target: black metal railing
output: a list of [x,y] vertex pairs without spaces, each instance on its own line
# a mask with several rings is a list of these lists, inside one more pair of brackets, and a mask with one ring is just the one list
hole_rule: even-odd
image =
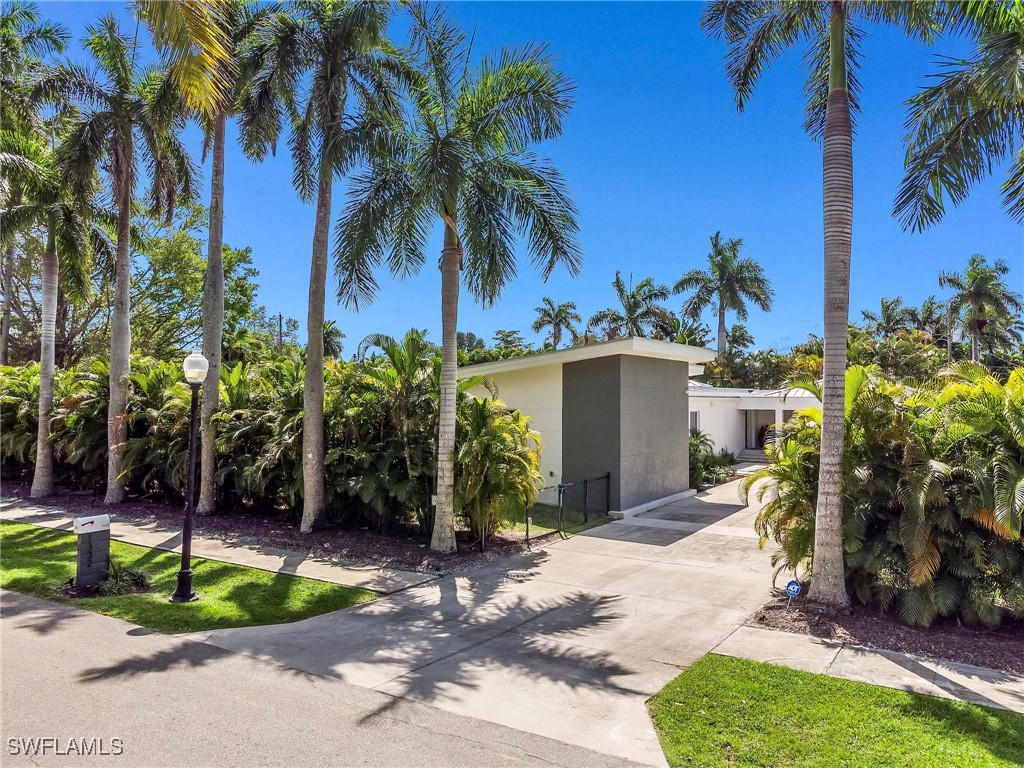
[[525,536],[526,540],[556,532],[563,535],[577,531],[588,526],[593,522],[607,517],[610,510],[610,472],[603,475],[545,487],[541,489],[537,501],[526,511],[522,526],[516,526]]

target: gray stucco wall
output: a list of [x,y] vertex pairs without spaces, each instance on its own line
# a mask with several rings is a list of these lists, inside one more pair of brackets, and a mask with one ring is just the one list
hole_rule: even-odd
[[620,406],[621,378],[620,371],[621,355],[564,364],[562,371],[562,477],[567,483],[612,472],[609,502],[611,509],[619,509],[620,450],[621,430]]
[[611,472],[610,506],[612,510],[623,510],[676,493],[688,487],[688,402],[686,385],[688,373],[687,363],[632,356],[613,356],[565,364],[563,368],[563,478],[570,481]]

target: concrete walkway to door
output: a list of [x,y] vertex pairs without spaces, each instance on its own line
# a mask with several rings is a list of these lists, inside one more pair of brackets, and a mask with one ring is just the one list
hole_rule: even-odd
[[333,678],[456,713],[479,718],[648,765],[664,765],[664,758],[644,703],[666,683],[737,628],[769,595],[771,567],[750,531],[751,512],[739,502],[736,482],[634,518],[608,524],[534,552],[406,590],[375,602],[289,625],[225,630],[194,636],[212,645],[272,661],[294,670]]

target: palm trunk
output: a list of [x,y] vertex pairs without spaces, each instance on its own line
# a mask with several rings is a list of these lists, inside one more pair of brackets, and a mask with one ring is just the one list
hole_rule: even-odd
[[213,419],[219,407],[219,386],[224,316],[224,280],[223,247],[224,162],[226,125],[226,114],[222,112],[217,115],[213,141],[212,176],[208,246],[203,303],[203,353],[209,362],[206,384],[202,389],[200,494],[196,513],[202,515],[211,514],[216,508],[215,478],[217,461],[216,444],[216,429]]
[[13,299],[13,278],[15,245],[13,241],[7,248],[4,255],[3,280],[4,294],[2,316],[0,323],[0,365],[8,365],[8,355],[11,315]]
[[457,324],[460,271],[461,267],[461,250],[456,233],[446,226],[444,246],[441,259],[442,319],[442,358],[439,418],[436,507],[430,549],[439,552],[456,552],[454,518],[454,465],[457,393]]
[[45,250],[42,255],[40,367],[37,438],[35,467],[30,496],[36,498],[53,495],[53,452],[49,426],[53,403],[55,346],[55,334],[58,284],[58,260],[52,222],[51,220]]
[[832,3],[830,38],[830,75],[824,139],[823,192],[825,282],[822,429],[812,579],[812,593],[815,601],[838,608],[850,605],[845,583],[842,529],[843,519],[842,476],[845,424],[844,405],[847,350],[849,291],[853,209],[852,132],[845,60],[845,3],[837,1]]
[[324,426],[323,422],[324,402],[324,346],[323,339],[328,243],[331,210],[332,174],[330,167],[320,172],[308,300],[306,362],[304,385],[303,448],[303,475],[304,491],[303,512],[300,529],[304,533],[311,532],[321,524],[325,507],[324,456]]
[[720,303],[718,311],[718,325],[717,350],[718,362],[721,363],[725,357],[727,336],[726,323],[726,313],[724,303]]
[[980,358],[980,331],[976,323],[971,326],[971,360],[975,363],[979,362]]
[[126,490],[121,479],[126,451],[127,429],[127,406],[130,366],[130,235],[132,191],[132,147],[128,141],[124,149],[119,178],[116,183],[118,200],[117,237],[114,271],[113,310],[111,316],[109,391],[107,428],[108,440],[107,485],[104,504],[119,504],[125,500]]

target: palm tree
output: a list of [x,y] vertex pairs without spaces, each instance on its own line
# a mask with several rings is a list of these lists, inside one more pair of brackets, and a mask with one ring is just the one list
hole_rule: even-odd
[[53,448],[50,436],[50,420],[53,407],[55,360],[55,330],[57,317],[58,281],[62,277],[65,293],[72,299],[80,298],[89,292],[90,256],[93,245],[109,251],[109,242],[103,229],[90,216],[93,212],[90,205],[73,205],[68,199],[53,161],[53,155],[39,141],[10,132],[0,132],[0,170],[7,181],[17,183],[24,196],[0,211],[0,243],[36,226],[44,228],[46,237],[41,263],[41,280],[40,369],[35,469],[30,493],[31,497],[44,497],[53,494]]
[[303,202],[316,201],[306,328],[307,332],[303,427],[303,512],[300,530],[307,533],[320,525],[325,507],[324,470],[324,349],[325,295],[333,182],[335,174],[343,170],[348,158],[343,151],[343,126],[357,105],[394,102],[392,75],[402,69],[385,35],[390,9],[383,3],[299,0],[258,28],[252,39],[253,75],[243,88],[241,124],[247,150],[259,160],[276,145],[282,114],[293,115],[290,143],[293,163],[293,184]]
[[148,22],[158,48],[164,52],[170,76],[181,90],[190,108],[199,114],[212,155],[211,189],[206,269],[204,281],[202,350],[209,363],[207,378],[211,385],[202,389],[201,426],[200,494],[196,510],[198,514],[211,514],[216,508],[217,437],[215,415],[219,407],[220,395],[219,387],[224,319],[224,289],[223,238],[226,135],[227,122],[241,109],[239,96],[252,72],[254,64],[245,57],[245,44],[258,27],[276,11],[271,7],[258,8],[252,3],[241,0],[207,4],[191,0],[142,0],[138,7],[140,15]]
[[671,323],[671,314],[659,303],[668,299],[670,293],[667,286],[655,283],[652,278],[645,278],[634,287],[631,281],[627,288],[618,270],[612,284],[620,306],[607,308],[594,313],[587,325],[603,328],[606,336],[609,340],[622,335],[644,337],[654,332],[657,327]]
[[955,205],[961,204],[976,183],[1010,159],[1009,171],[1002,185],[1004,207],[1016,222],[1024,222],[1024,91],[1020,86],[1024,73],[1024,33],[1020,6],[1002,2],[948,3],[954,25],[967,28],[978,37],[976,49],[968,59],[942,61],[942,73],[933,76],[934,84],[916,94],[908,102],[906,175],[895,199],[893,214],[904,227],[918,232],[941,220],[945,212],[945,195]]
[[167,77],[154,69],[140,69],[136,64],[137,42],[122,32],[112,14],[90,27],[83,43],[97,64],[97,72],[68,62],[45,70],[37,87],[44,98],[59,102],[77,102],[80,108],[58,150],[57,159],[69,189],[79,201],[90,198],[97,171],[105,170],[117,212],[113,302],[110,345],[110,395],[108,409],[108,455],[106,504],[120,503],[126,497],[121,478],[126,447],[130,333],[130,227],[140,160],[148,165],[153,210],[171,212],[177,198],[192,198],[193,164],[178,137],[184,115],[177,93]]
[[964,327],[971,339],[971,360],[979,362],[982,335],[990,323],[1002,326],[1010,325],[1024,309],[1024,302],[1019,294],[1011,290],[1003,279],[1010,269],[1004,260],[998,259],[989,266],[983,255],[977,254],[971,257],[964,273],[946,272],[940,273],[939,282],[941,287],[953,289],[954,294],[949,300],[948,306],[953,315],[962,317]]
[[416,483],[424,468],[424,462],[414,460],[412,453],[412,435],[432,408],[430,404],[432,367],[436,356],[436,347],[426,340],[426,331],[412,328],[399,340],[384,334],[372,334],[363,339],[358,348],[356,358],[365,360],[368,351],[375,348],[383,353],[386,365],[365,367],[360,379],[365,387],[382,398],[393,427],[400,436],[409,482]]
[[740,111],[751,97],[763,71],[787,48],[803,45],[808,66],[804,91],[808,98],[805,128],[815,139],[823,138],[824,285],[825,327],[821,447],[815,534],[813,586],[814,599],[826,605],[843,608],[850,603],[845,584],[842,538],[842,471],[846,354],[849,307],[849,280],[853,218],[852,147],[853,127],[852,114],[858,107],[859,44],[864,38],[863,23],[868,22],[897,26],[914,39],[929,41],[935,32],[940,9],[934,3],[872,2],[833,0],[826,2],[803,2],[715,0],[703,11],[702,28],[727,42],[726,67]]
[[249,0],[135,0],[134,5],[140,18],[146,22],[155,46],[165,56],[165,64],[171,77],[190,110],[216,121],[217,115],[229,109],[237,84],[235,80],[239,15],[253,15]]
[[934,295],[930,295],[922,303],[919,308],[910,308],[912,327],[929,335],[934,339],[941,336],[946,325],[947,311],[946,303],[938,300]]
[[683,313],[695,320],[699,320],[703,312],[717,299],[718,330],[717,335],[717,353],[720,358],[726,351],[728,334],[726,322],[726,311],[734,311],[739,319],[744,321],[748,319],[747,301],[752,302],[763,311],[770,312],[773,294],[770,282],[759,264],[752,259],[739,257],[743,243],[741,237],[723,240],[719,231],[711,237],[711,249],[708,255],[708,271],[693,269],[682,276],[675,284],[673,292],[678,293],[692,290],[696,292],[685,302]]
[[323,327],[323,341],[324,357],[335,359],[341,357],[343,350],[343,340],[346,336],[337,325],[335,321],[325,321]]
[[887,337],[914,326],[915,312],[914,308],[904,306],[902,297],[891,299],[882,297],[880,301],[880,308],[878,313],[865,310],[860,311],[864,320],[868,323],[870,331],[878,337]]
[[576,333],[575,324],[581,322],[581,318],[577,311],[577,305],[573,302],[556,303],[549,297],[543,297],[542,305],[536,308],[537,317],[532,326],[533,332],[540,333],[546,328],[552,329],[548,335],[554,349],[557,349],[562,339],[564,332],[568,330],[571,336]]
[[[34,4],[15,0],[6,4],[0,12],[0,90],[4,95],[0,102],[0,130],[29,133],[38,126],[39,118],[28,84],[44,56],[62,52],[69,34],[62,26],[39,20],[38,7]],[[3,306],[0,324],[0,365],[7,365],[12,305],[15,244],[12,238],[4,250],[3,273]],[[21,190],[12,176],[6,180],[5,203],[18,206],[21,202]]]
[[524,235],[532,261],[545,279],[560,262],[575,276],[581,259],[576,240],[576,210],[557,169],[531,152],[530,145],[559,136],[571,103],[572,82],[555,68],[544,48],[532,45],[485,57],[475,70],[470,67],[470,45],[465,34],[446,18],[441,7],[413,6],[411,40],[424,72],[414,85],[411,113],[399,122],[375,114],[353,128],[350,136],[378,135],[377,152],[366,155],[366,167],[353,181],[350,200],[340,222],[336,257],[340,299],[353,308],[374,297],[377,287],[373,272],[384,260],[394,275],[415,274],[424,264],[428,233],[435,224],[443,224],[444,236],[441,263],[442,362],[440,388],[437,487],[437,502],[431,546],[435,551],[454,552],[454,472],[457,384],[457,315],[461,272],[468,288],[485,305],[493,302],[516,273],[516,230]]

